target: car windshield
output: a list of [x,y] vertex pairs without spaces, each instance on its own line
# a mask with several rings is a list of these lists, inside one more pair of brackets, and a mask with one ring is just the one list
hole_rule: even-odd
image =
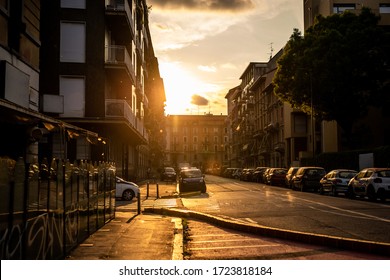
[[165,172],[174,172],[175,171],[174,168],[165,168]]
[[188,170],[182,172],[182,177],[187,178],[192,178],[201,177],[202,175],[201,171],[199,170],[192,169]]
[[357,174],[357,172],[343,171],[339,173],[339,178],[347,179],[351,179],[353,177]]

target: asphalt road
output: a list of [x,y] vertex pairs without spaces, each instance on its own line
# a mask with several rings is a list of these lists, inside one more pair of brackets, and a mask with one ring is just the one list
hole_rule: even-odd
[[290,189],[250,182],[246,182],[207,175],[206,180],[208,193],[182,197],[181,199],[183,206],[189,209],[230,219],[276,228],[348,238],[378,242],[390,243],[390,203],[372,202],[362,199],[348,199],[344,197],[334,197],[315,193],[294,191]]

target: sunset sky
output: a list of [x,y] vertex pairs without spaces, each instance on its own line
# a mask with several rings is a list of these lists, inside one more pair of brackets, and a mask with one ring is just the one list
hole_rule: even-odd
[[147,0],[147,4],[151,7],[149,22],[154,49],[159,62],[160,73],[164,81],[167,99],[166,114],[203,114],[209,112],[216,114],[227,114],[225,97],[228,90],[240,84],[240,77],[243,72],[250,62],[268,62],[272,51],[274,55],[286,44],[295,27],[303,32],[303,0]]

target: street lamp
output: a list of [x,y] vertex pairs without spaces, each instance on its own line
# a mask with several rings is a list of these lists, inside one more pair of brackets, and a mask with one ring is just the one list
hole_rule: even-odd
[[314,116],[313,99],[313,90],[312,75],[310,71],[309,75],[310,79],[310,88],[311,110],[311,127],[312,153],[313,160],[314,162],[315,154],[315,129]]

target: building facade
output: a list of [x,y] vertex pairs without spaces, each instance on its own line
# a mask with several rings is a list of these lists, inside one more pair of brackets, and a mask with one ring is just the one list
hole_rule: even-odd
[[220,115],[206,114],[204,115],[168,115],[166,118],[166,138],[165,161],[165,166],[179,167],[183,164],[188,164],[200,168],[205,171],[210,169],[217,170],[228,165],[229,156],[229,136],[226,119],[227,115]]
[[0,157],[15,159],[22,158],[28,163],[36,163],[49,155],[64,159],[68,159],[73,150],[74,143],[79,142],[84,144],[77,155],[81,159],[91,159],[90,154],[85,152],[93,149],[91,143],[96,142],[98,134],[62,121],[42,112],[41,107],[42,98],[40,94],[41,80],[40,82],[41,64],[42,33],[41,24],[41,1],[35,0],[2,0],[0,4],[0,128],[6,136],[0,138]]
[[[133,180],[145,177],[150,160],[149,135],[152,129],[158,129],[153,118],[161,119],[161,107],[157,113],[151,114],[149,108],[149,100],[153,99],[153,107],[157,108],[157,104],[164,104],[165,96],[162,80],[159,76],[157,59],[155,57],[148,25],[149,10],[145,0],[102,0],[96,1],[78,0],[42,0],[42,7],[42,51],[45,55],[41,57],[41,91],[43,112],[70,123],[99,133],[103,148],[89,151],[98,159],[116,162],[118,176]],[[83,146],[83,142],[76,145]]]

